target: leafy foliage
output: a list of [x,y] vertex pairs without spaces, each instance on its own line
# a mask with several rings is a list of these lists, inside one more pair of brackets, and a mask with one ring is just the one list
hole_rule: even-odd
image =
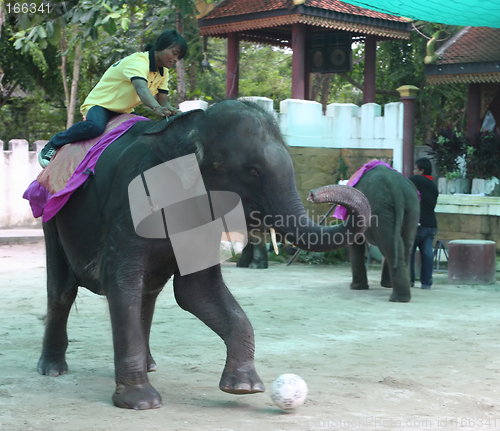
[[[0,48],[0,65],[5,71],[3,85],[18,82],[23,90],[41,89],[40,99],[44,101],[39,109],[65,110],[65,100],[60,67],[62,55],[67,54],[68,87],[72,81],[73,48],[80,40],[83,44],[77,109],[108,67],[118,60],[143,48],[146,42],[155,40],[158,35],[167,28],[176,28],[179,14],[183,17],[183,32],[189,47],[185,60],[187,88],[186,99],[203,99],[210,103],[225,100],[226,39],[209,38],[206,51],[198,28],[193,0],[69,0],[62,2],[51,2],[51,14],[11,14],[3,31],[9,38],[16,35],[14,42],[19,49],[15,50],[3,36]],[[410,40],[379,42],[377,53],[376,88],[384,91],[376,94],[376,102],[381,105],[399,100],[396,90],[399,86],[411,84],[420,88],[417,100],[415,145],[430,141],[435,126],[450,124],[463,130],[467,89],[462,85],[429,86],[425,81],[423,60],[427,41],[420,33],[431,35],[440,30],[443,36],[457,29],[426,23],[418,23],[419,30],[412,33]],[[241,43],[239,96],[265,96],[274,99],[274,106],[278,111],[280,101],[291,97],[291,51],[279,49],[264,45]],[[354,46],[354,68],[347,81],[341,74],[333,74],[329,79],[329,92],[327,102],[353,103],[360,106],[363,102],[362,86],[364,77],[364,45],[361,41]],[[170,99],[174,104],[177,99],[177,75],[173,70],[170,82]],[[68,38],[68,45],[65,49],[60,45],[64,29]],[[62,121],[50,127],[58,131],[66,127]],[[142,115],[151,115],[147,109],[138,109]],[[47,0],[33,0],[38,6]]]
[[467,150],[465,140],[465,135],[454,127],[450,125],[438,129],[430,141],[431,142],[424,144],[429,147],[428,154],[433,157],[441,173],[445,175],[452,174],[459,171],[458,158],[465,155]]
[[500,132],[498,128],[493,131],[478,131],[473,135],[465,139],[465,144],[467,148],[467,173],[470,178],[490,179],[493,175],[494,177],[500,178]]

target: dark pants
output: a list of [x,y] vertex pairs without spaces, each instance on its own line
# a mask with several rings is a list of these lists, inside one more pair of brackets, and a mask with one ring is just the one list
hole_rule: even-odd
[[100,136],[105,130],[107,124],[110,119],[120,114],[98,106],[94,106],[87,112],[86,121],[81,121],[75,124],[65,131],[58,133],[50,139],[50,143],[57,148],[61,147],[66,144],[94,138]]
[[411,283],[414,284],[415,278],[415,268],[414,270],[415,253],[418,246],[421,258],[421,267],[420,280],[423,288],[431,288],[433,280],[432,276],[433,272],[433,258],[434,256],[433,243],[437,230],[437,228],[419,226],[417,232],[411,256],[410,269],[411,267]]

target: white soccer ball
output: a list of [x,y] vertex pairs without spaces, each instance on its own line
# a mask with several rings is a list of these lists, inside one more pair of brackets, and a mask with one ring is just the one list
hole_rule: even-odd
[[308,390],[306,382],[298,375],[287,373],[280,376],[271,384],[271,397],[274,403],[283,410],[290,410],[301,406],[307,398]]

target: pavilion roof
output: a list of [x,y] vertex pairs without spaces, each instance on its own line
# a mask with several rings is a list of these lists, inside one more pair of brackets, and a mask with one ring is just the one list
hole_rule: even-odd
[[297,23],[306,24],[319,30],[343,30],[364,35],[375,35],[385,38],[408,39],[411,27],[406,19],[359,7],[337,0],[303,0],[302,4],[295,5],[293,0],[224,0],[215,6],[212,11],[198,21],[201,35],[221,37],[226,37],[227,33],[239,32],[242,39],[254,41],[261,38],[260,42],[289,46],[291,35],[291,25]]
[[432,84],[477,83],[500,82],[500,28],[476,27],[465,27],[435,51],[439,58],[434,64],[424,67],[428,82]]

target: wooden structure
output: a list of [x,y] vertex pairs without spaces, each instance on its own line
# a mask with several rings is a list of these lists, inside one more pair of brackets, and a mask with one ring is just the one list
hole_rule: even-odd
[[292,68],[292,99],[309,99],[310,75],[311,63],[315,60],[311,53],[310,39],[319,35],[347,34],[351,41],[365,42],[364,103],[371,103],[375,101],[376,42],[380,40],[397,39],[409,39],[411,25],[403,18],[389,15],[355,6],[336,0],[224,0],[198,19],[200,34],[204,36],[228,38],[226,89],[226,98],[234,98],[238,97],[238,87],[239,41],[245,41],[268,44],[280,47],[288,47],[293,49]]
[[476,27],[465,27],[445,43],[436,51],[437,61],[433,64],[425,66],[425,73],[429,84],[449,84],[464,83],[468,84],[467,123],[467,134],[473,134],[480,126],[488,109],[493,115],[498,126],[500,123],[500,28]]

